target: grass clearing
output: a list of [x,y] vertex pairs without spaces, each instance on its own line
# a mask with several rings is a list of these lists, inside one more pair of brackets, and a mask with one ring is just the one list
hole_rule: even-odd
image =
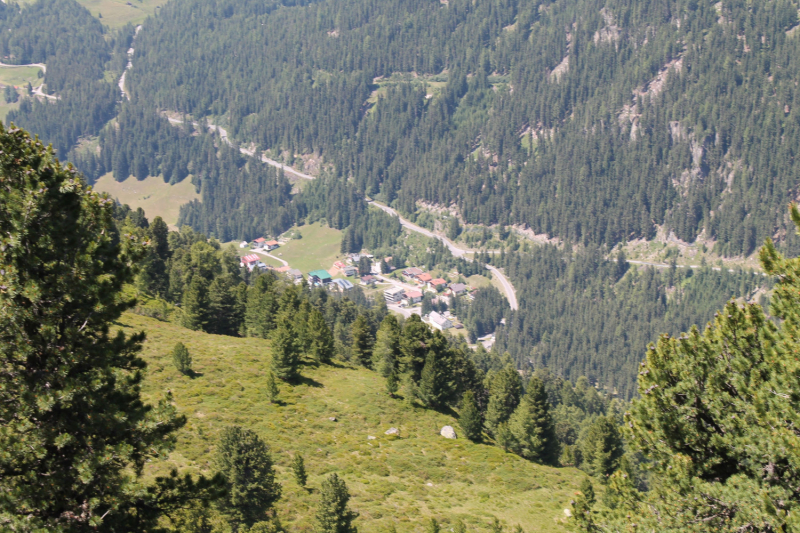
[[127,204],[133,208],[143,207],[149,220],[161,215],[166,223],[173,226],[177,224],[180,206],[195,199],[200,199],[200,195],[196,193],[189,177],[174,186],[164,182],[160,176],[151,176],[141,181],[131,177],[122,182],[116,182],[111,173],[107,173],[95,182],[94,187],[96,191],[105,192],[122,203]]
[[92,15],[100,20],[105,25],[111,28],[115,28],[123,26],[129,23],[136,25],[141,23],[149,16],[157,13],[159,7],[165,4],[166,0],[122,0],[76,0],[82,5],[89,10]]
[[302,239],[293,239],[284,245],[270,253],[287,261],[292,268],[300,269],[304,275],[313,270],[320,269],[330,269],[335,261],[340,260],[343,256],[340,252],[342,232],[317,222],[317,223],[290,228],[289,232],[298,231],[302,234]]
[[10,67],[0,67],[0,85],[6,86],[9,85],[19,88],[25,88],[29,82],[34,88],[42,83],[42,79],[38,74],[43,70],[39,67],[19,66],[12,66]]
[[[442,425],[458,427],[451,415],[409,406],[386,395],[383,382],[374,372],[345,365],[302,368],[303,381],[296,386],[280,385],[280,404],[269,404],[264,391],[264,377],[269,361],[269,342],[261,339],[245,339],[211,335],[127,313],[118,324],[129,332],[143,330],[149,334],[142,353],[149,365],[143,391],[149,402],[156,402],[167,389],[172,391],[177,409],[189,419],[185,428],[180,431],[177,447],[168,460],[148,464],[147,475],[161,474],[173,465],[208,474],[219,430],[234,423],[256,430],[270,445],[283,488],[283,498],[277,505],[283,523],[289,531],[312,532],[321,479],[332,471],[344,476],[352,495],[351,507],[361,514],[356,524],[363,533],[382,532],[394,523],[400,533],[420,531],[431,516],[441,521],[445,532],[458,517],[464,520],[470,530],[486,531],[494,515],[509,528],[519,523],[526,532],[564,532],[563,513],[584,475],[576,469],[545,467],[531,463],[491,445],[475,444],[464,439],[446,440],[437,434]],[[176,342],[183,342],[191,352],[194,370],[201,374],[193,379],[179,374],[172,364],[170,352]],[[304,454],[311,492],[300,489],[293,480],[289,466],[294,453]],[[396,439],[383,435],[391,426],[400,429],[401,437]]]

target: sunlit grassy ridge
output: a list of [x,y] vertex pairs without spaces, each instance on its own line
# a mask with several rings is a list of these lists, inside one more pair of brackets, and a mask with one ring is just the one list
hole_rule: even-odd
[[[557,469],[533,464],[493,446],[474,444],[464,439],[447,440],[437,434],[443,425],[458,427],[452,416],[404,404],[387,396],[382,380],[373,372],[344,365],[302,368],[303,380],[296,386],[281,385],[281,405],[272,405],[265,399],[264,378],[269,360],[269,342],[259,339],[243,339],[210,335],[127,313],[119,323],[128,330],[145,330],[148,336],[143,354],[149,365],[144,393],[153,402],[166,390],[172,390],[177,407],[189,422],[181,432],[177,448],[168,461],[151,465],[150,473],[164,471],[172,464],[198,472],[209,472],[218,432],[228,424],[237,424],[254,429],[271,445],[285,493],[278,507],[285,526],[292,531],[313,531],[318,488],[324,475],[334,471],[345,477],[353,497],[352,506],[361,514],[357,525],[362,532],[382,531],[394,523],[399,531],[421,531],[429,516],[447,523],[461,517],[471,530],[486,530],[495,515],[508,527],[520,524],[526,532],[565,531],[563,513],[584,475],[576,469]],[[193,379],[180,375],[172,364],[170,350],[180,340],[191,352],[194,370],[201,374]],[[288,469],[293,453],[303,453],[309,473],[310,492],[298,488]],[[383,434],[390,426],[399,428],[402,436],[397,440]]]

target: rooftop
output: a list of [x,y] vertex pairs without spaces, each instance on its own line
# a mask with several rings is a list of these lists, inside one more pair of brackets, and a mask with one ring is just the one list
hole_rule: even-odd
[[320,270],[316,270],[309,272],[309,276],[316,277],[320,279],[331,279],[331,275],[328,271],[323,269],[318,269]]

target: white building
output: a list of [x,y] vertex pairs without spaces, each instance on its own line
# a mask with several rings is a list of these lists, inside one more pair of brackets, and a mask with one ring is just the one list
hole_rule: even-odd
[[400,287],[393,287],[384,291],[384,296],[387,304],[395,304],[400,302],[404,298],[405,294],[405,290]]
[[434,311],[429,314],[429,319],[431,326],[441,331],[451,328],[453,325],[451,321],[442,315]]

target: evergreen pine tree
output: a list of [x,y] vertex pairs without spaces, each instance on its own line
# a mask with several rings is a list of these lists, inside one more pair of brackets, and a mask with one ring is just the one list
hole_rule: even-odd
[[450,355],[446,340],[440,332],[435,331],[420,379],[418,396],[428,407],[439,408],[445,406],[452,396],[454,387],[453,380],[453,369],[450,363]]
[[179,342],[174,346],[172,354],[173,362],[177,370],[181,373],[189,376],[192,372],[191,366],[192,360],[189,352],[183,343]]
[[208,322],[206,328],[207,332],[223,335],[236,335],[239,329],[239,325],[236,320],[237,316],[236,310],[237,306],[236,296],[230,283],[224,276],[219,276],[212,281],[208,290],[208,307],[207,318]]
[[504,368],[491,377],[489,388],[489,401],[486,414],[486,426],[488,430],[494,434],[500,424],[507,422],[519,403],[522,395],[522,381],[520,376],[509,361]]
[[582,442],[582,456],[583,462],[582,467],[591,474],[598,477],[609,476],[618,468],[620,460],[624,452],[622,438],[613,417],[599,416],[593,422]]
[[573,519],[581,531],[593,532],[597,530],[593,517],[593,508],[596,502],[594,490],[590,480],[584,477],[580,487],[580,491],[575,500],[571,501],[573,508]]
[[322,314],[318,309],[312,308],[309,315],[308,329],[311,340],[311,346],[309,354],[314,361],[320,364],[328,364],[332,361],[334,354],[334,340],[333,335]]
[[349,509],[348,504],[350,497],[346,484],[336,473],[333,473],[323,481],[320,493],[320,504],[316,515],[319,533],[356,533],[357,529],[352,523],[358,515]]
[[390,397],[394,398],[398,390],[399,386],[399,381],[396,372],[392,371],[386,378],[386,389]]
[[265,389],[268,401],[271,403],[276,403],[278,399],[279,394],[279,390],[276,381],[274,373],[268,369],[265,381]]
[[400,340],[401,365],[401,371],[404,375],[408,375],[415,384],[419,379],[427,357],[428,347],[432,334],[430,328],[424,323],[423,323],[419,315],[413,314],[406,320]]
[[532,377],[525,394],[520,403],[508,421],[508,429],[512,438],[510,447],[516,453],[527,459],[549,464],[555,464],[559,455],[559,447],[555,431],[555,425],[550,411],[550,407],[543,383],[538,377]]
[[298,343],[291,323],[287,318],[279,317],[277,321],[277,326],[272,335],[272,341],[271,345],[272,349],[271,369],[275,376],[284,381],[293,381],[299,376],[299,355]]
[[364,315],[359,315],[352,324],[351,328],[352,350],[352,356],[355,361],[363,366],[370,368],[372,361],[372,354],[373,340],[369,325]]
[[303,456],[298,453],[294,457],[292,463],[292,471],[296,481],[300,487],[305,487],[307,482],[307,474],[305,468]]
[[194,275],[191,281],[184,291],[182,300],[183,320],[183,326],[189,329],[196,330],[204,330],[208,323],[209,298],[208,297],[208,283],[205,278],[198,275]]
[[0,521],[4,530],[29,531],[86,530],[90,528],[105,531],[153,531],[163,511],[187,505],[187,498],[209,498],[208,485],[174,475],[157,479],[148,488],[140,478],[145,463],[167,455],[175,442],[173,433],[185,423],[168,396],[156,406],[146,404],[139,394],[146,364],[139,356],[144,334],[126,335],[113,324],[135,302],[121,290],[133,280],[135,262],[142,256],[143,247],[133,234],[119,236],[113,222],[114,202],[89,190],[74,169],[61,167],[51,151],[19,129],[6,130],[0,125],[0,355],[0,504]]
[[480,441],[483,427],[482,417],[475,400],[474,393],[469,390],[464,393],[461,402],[461,408],[459,414],[459,424],[465,437],[473,441]]
[[250,527],[254,524],[268,519],[268,512],[281,496],[281,488],[275,477],[274,467],[268,446],[254,431],[235,426],[223,429],[217,448],[216,465],[218,470],[228,482],[228,492],[221,505],[222,509],[229,517],[235,529],[242,526]]
[[399,366],[400,346],[400,339],[401,331],[396,317],[390,313],[385,316],[377,332],[375,344],[373,348],[373,355],[372,368],[379,372],[383,376],[387,378],[397,370]]

